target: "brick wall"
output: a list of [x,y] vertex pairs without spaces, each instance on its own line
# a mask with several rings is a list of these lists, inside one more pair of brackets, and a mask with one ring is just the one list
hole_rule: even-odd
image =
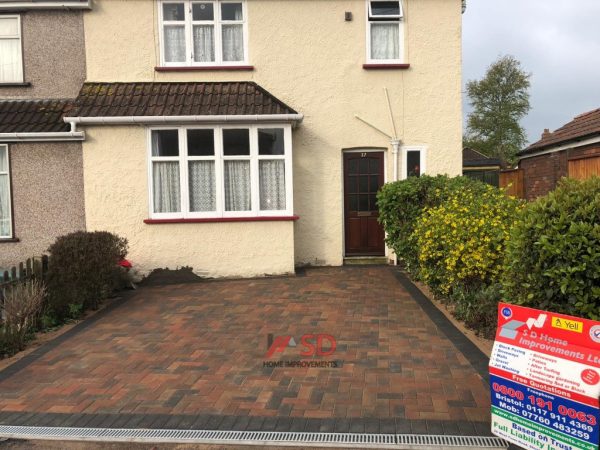
[[524,192],[526,200],[532,200],[538,197],[545,195],[555,188],[559,180],[563,177],[568,176],[568,159],[575,158],[587,155],[600,154],[600,147],[594,146],[588,146],[586,147],[566,150],[523,159],[519,163],[519,167],[523,170]]
[[520,161],[519,166],[523,171],[524,192],[526,200],[532,200],[540,196],[545,195],[556,187],[556,184],[559,178],[560,164],[561,155],[558,153],[551,153],[535,157],[527,158]]

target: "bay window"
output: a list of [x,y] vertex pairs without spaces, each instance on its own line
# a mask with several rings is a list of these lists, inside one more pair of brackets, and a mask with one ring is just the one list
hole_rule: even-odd
[[243,126],[239,124],[225,126],[157,128],[150,129],[150,213],[152,218],[200,218],[278,216],[292,216],[291,125]]
[[21,29],[20,16],[16,15],[0,15],[0,83],[23,83],[23,75],[21,43]]
[[188,65],[192,66],[215,65],[235,65],[247,62],[247,48],[246,41],[247,27],[245,1],[218,0],[206,1],[170,1],[160,0],[159,6],[161,37],[161,63],[165,66],[173,66]]
[[401,1],[367,1],[367,15],[368,19],[367,28],[367,57],[368,61],[376,63],[397,63],[402,62],[403,56],[403,13]]
[[9,158],[7,145],[0,145],[0,239],[12,238],[11,196],[10,186]]

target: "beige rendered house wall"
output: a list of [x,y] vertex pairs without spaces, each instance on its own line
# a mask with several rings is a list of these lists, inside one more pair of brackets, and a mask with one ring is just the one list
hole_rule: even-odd
[[85,220],[83,190],[82,157],[81,142],[68,143],[64,142],[48,143],[33,142],[29,143],[8,144],[11,169],[14,229],[15,236],[19,242],[0,242],[0,267],[7,268],[34,256],[38,257],[47,250],[57,237],[75,231],[85,229]]
[[[293,132],[294,212],[301,217],[296,223],[235,223],[239,232],[260,240],[247,245],[257,249],[263,242],[259,238],[284,231],[266,257],[277,259],[293,239],[295,264],[340,265],[343,258],[343,214],[342,149],[358,147],[386,147],[386,178],[391,181],[393,165],[389,139],[356,119],[355,114],[391,134],[390,121],[383,88],[388,89],[399,138],[405,146],[426,146],[426,173],[461,174],[461,0],[404,0],[405,62],[411,64],[408,70],[365,70],[362,66],[366,61],[366,2],[362,0],[247,0],[249,45],[249,63],[255,67],[251,72],[215,71],[163,73],[154,71],[160,60],[156,1],[97,0],[92,14],[85,14],[86,53],[89,81],[231,81],[252,80],[305,116],[304,121]],[[115,223],[111,214],[96,214],[109,205],[102,202],[108,195],[116,195],[110,207],[118,212],[136,202],[137,226],[124,230],[127,237],[134,236],[148,259],[163,267],[171,261],[164,252],[170,252],[177,246],[164,226],[144,226],[140,221],[148,215],[146,141],[142,128],[96,128],[90,129],[84,147],[87,222],[90,229],[107,229]],[[134,153],[139,160],[129,166],[128,186],[142,189],[133,199],[125,192],[118,195],[94,190],[119,184],[122,174],[114,165],[100,171],[94,164],[112,150],[129,159]],[[183,236],[208,235],[211,241],[220,239],[232,224],[180,224],[172,228]],[[232,264],[245,273],[253,272],[255,261],[241,261],[236,253]],[[188,263],[183,257],[177,258],[178,263],[191,265],[196,256],[190,255]],[[345,11],[353,12],[353,21],[344,21]],[[228,266],[213,264],[214,270],[219,271]],[[201,252],[187,245],[188,252]],[[205,248],[206,253],[220,249]]]
[[127,238],[129,242],[129,258],[143,274],[157,268],[176,268],[190,265],[201,276],[214,277],[259,276],[294,272],[293,222],[239,222],[217,223],[191,223],[148,225],[142,222],[149,217],[148,197],[147,145],[145,128],[138,126],[122,126],[118,127],[95,127],[87,129],[84,147],[84,157],[86,224],[88,230],[107,230]]

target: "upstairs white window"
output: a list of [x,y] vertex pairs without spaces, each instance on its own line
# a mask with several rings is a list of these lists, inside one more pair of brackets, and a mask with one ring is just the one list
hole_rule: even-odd
[[150,130],[150,191],[151,217],[156,219],[273,216],[292,216],[291,126],[233,126],[183,127]]
[[21,29],[20,16],[7,16],[0,16],[0,83],[23,83],[23,77],[21,35]]
[[9,165],[8,146],[6,145],[0,145],[0,239],[12,238],[11,198],[10,185]]
[[367,56],[368,61],[376,63],[398,63],[402,62],[403,56],[403,14],[401,1],[368,1],[367,4],[368,11]]
[[227,65],[238,65],[242,63],[247,63],[247,26],[245,1],[224,1],[220,0],[206,1],[160,1],[161,57],[163,66],[178,66],[185,65],[196,66]]

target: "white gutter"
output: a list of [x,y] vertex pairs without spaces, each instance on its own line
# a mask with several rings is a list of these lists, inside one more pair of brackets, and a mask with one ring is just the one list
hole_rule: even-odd
[[523,159],[534,157],[550,153],[579,147],[593,144],[600,143],[600,136],[595,137],[580,141],[572,141],[569,143],[561,146],[553,147],[545,150],[541,150],[537,152],[523,155],[517,155],[520,160]]
[[76,124],[89,125],[113,125],[132,124],[147,125],[171,123],[221,123],[225,122],[234,123],[261,122],[293,122],[300,123],[303,119],[303,114],[274,114],[270,115],[200,115],[178,116],[125,116],[103,117],[63,117],[64,122],[71,124],[71,129],[74,130]]
[[47,10],[56,9],[77,10],[81,9],[90,10],[92,9],[92,0],[88,0],[84,2],[77,2],[59,1],[55,2],[49,1],[34,1],[30,2],[24,1],[16,1],[0,2],[0,10]]
[[65,141],[83,141],[85,138],[85,132],[18,132],[16,133],[0,133],[0,142],[42,142]]

